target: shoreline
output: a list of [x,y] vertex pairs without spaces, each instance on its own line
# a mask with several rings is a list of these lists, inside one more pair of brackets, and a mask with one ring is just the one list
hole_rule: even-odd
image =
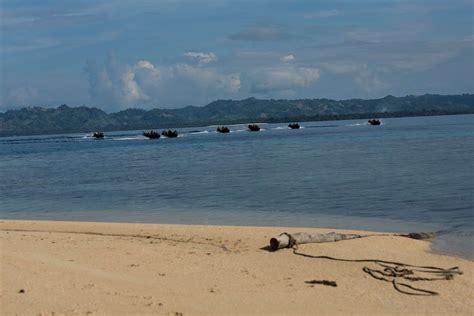
[[[78,218],[70,219],[60,219],[27,217],[23,218],[0,218],[0,221],[15,221],[20,222],[24,221],[29,222],[63,222],[92,223],[115,224],[163,225],[191,226],[220,227],[236,227],[261,228],[279,228],[309,230],[313,230],[315,229],[329,231],[350,231],[367,233],[386,234],[396,234],[401,232],[393,229],[385,230],[377,230],[361,228],[350,228],[325,226],[315,227],[307,227],[296,224],[284,225],[253,225],[244,223],[232,224],[225,224],[218,222],[209,222],[205,223],[193,222],[180,223],[174,221],[154,222],[136,221],[132,222],[125,220],[95,219],[82,219]],[[450,256],[453,257],[474,262],[474,255],[464,250],[448,250],[444,247],[435,246],[435,244],[439,238],[435,235],[434,239],[424,240],[429,243],[428,251],[436,255]],[[418,230],[414,227],[410,230],[404,230],[403,233],[416,232],[433,232],[433,231],[424,229]]]
[[[438,296],[425,297],[408,295],[397,292],[390,283],[374,279],[361,270],[365,265],[374,268],[370,263],[341,262],[297,256],[289,248],[273,252],[268,251],[269,239],[284,232],[326,233],[331,232],[362,233],[366,231],[284,227],[221,226],[87,222],[0,220],[0,227],[2,255],[1,298],[2,314],[22,314],[57,313],[70,315],[103,314],[217,315],[280,314],[294,315],[329,314],[395,314],[406,313],[429,314],[470,314],[474,308],[474,262],[462,258],[432,253],[429,242],[394,236],[376,236],[330,243],[301,245],[297,250],[311,256],[317,255],[356,260],[370,258],[446,268],[457,266],[465,273],[451,280],[413,282],[415,287],[438,292]],[[337,287],[306,283],[313,279],[337,281]]]

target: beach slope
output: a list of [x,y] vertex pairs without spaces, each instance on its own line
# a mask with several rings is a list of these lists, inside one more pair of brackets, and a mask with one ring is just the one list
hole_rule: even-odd
[[[430,253],[428,242],[393,236],[378,236],[330,243],[301,245],[297,251],[305,254],[352,259],[376,259],[401,262],[409,264],[447,268],[458,266],[464,273],[451,280],[411,282],[413,286],[438,292],[438,296],[416,296],[403,294],[395,290],[392,283],[375,279],[363,271],[364,267],[379,269],[375,263],[346,262],[312,258],[296,255],[289,248],[270,253],[267,247],[270,238],[284,232],[329,232],[335,230],[302,228],[277,228],[105,223],[34,221],[18,221],[2,220],[0,224],[1,277],[0,288],[0,313],[6,315],[53,315],[153,314],[164,315],[290,315],[353,314],[376,315],[404,314],[471,315],[474,310],[474,263],[470,260]],[[306,283],[312,280],[336,281],[337,287]],[[354,231],[337,231],[347,233],[358,233]]]

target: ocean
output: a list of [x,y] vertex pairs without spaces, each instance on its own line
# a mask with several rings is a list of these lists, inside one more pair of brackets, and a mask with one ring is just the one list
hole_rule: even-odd
[[160,223],[345,228],[395,232],[429,231],[439,232],[433,244],[434,251],[474,258],[474,173],[474,115],[398,118],[383,119],[380,126],[368,126],[365,120],[301,122],[302,129],[292,130],[285,124],[260,124],[261,132],[248,132],[245,125],[230,125],[231,134],[215,133],[216,126],[177,129],[180,137],[150,140],[143,137],[141,131],[108,132],[103,140],[97,140],[86,133],[0,138],[0,218]]

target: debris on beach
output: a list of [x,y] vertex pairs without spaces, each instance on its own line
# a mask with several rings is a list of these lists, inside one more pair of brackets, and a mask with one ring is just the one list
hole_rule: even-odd
[[310,243],[336,242],[336,241],[352,239],[358,238],[365,237],[364,235],[350,234],[341,234],[332,232],[327,234],[319,234],[297,233],[291,234],[283,233],[276,237],[270,239],[270,246],[273,251],[283,248],[291,248],[296,245]]
[[[370,263],[378,268],[373,268],[365,265],[361,270],[373,278],[382,281],[392,283],[394,289],[403,294],[421,296],[435,296],[440,294],[434,291],[415,287],[407,282],[428,281],[453,280],[455,276],[464,274],[458,267],[444,268],[429,266],[422,266],[378,259],[349,259],[332,257],[324,255],[314,255],[303,253],[298,251],[298,244],[333,242],[373,236],[393,236],[406,237],[417,240],[425,240],[434,238],[434,233],[385,234],[369,234],[365,235],[351,234],[341,234],[332,232],[327,234],[319,234],[297,233],[293,234],[283,233],[275,237],[270,240],[270,248],[274,251],[284,248],[292,248],[294,254],[307,258],[357,263]],[[319,281],[313,280],[305,283],[331,285],[325,280]]]
[[315,284],[319,284],[328,286],[337,287],[337,283],[335,281],[323,280],[311,280],[309,281],[305,281],[305,283],[314,285]]
[[434,238],[435,237],[435,233],[415,232],[414,233],[402,234],[398,235],[400,236],[418,240],[429,240]]
[[405,237],[418,240],[429,240],[435,237],[435,233],[417,232],[405,234],[369,234],[365,235],[353,234],[342,234],[333,232],[325,234],[310,234],[300,232],[302,233],[287,234],[289,233],[283,233],[276,237],[270,238],[270,246],[271,250],[275,251],[279,249],[286,248],[292,248],[300,244],[313,243],[335,242],[338,241],[354,239],[366,237],[381,236],[398,236]]

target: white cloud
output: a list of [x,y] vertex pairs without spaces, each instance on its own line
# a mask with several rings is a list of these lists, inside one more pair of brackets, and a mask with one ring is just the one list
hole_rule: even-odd
[[137,62],[137,63],[134,67],[134,69],[147,69],[153,71],[151,72],[156,72],[158,71],[152,63],[146,60],[141,60]]
[[219,74],[215,68],[203,68],[185,64],[179,64],[171,66],[167,70],[171,78],[170,79],[187,82],[192,84],[196,87],[202,89],[215,91],[220,89],[224,92],[233,93],[237,92],[240,88],[240,78],[239,74]]
[[287,93],[295,89],[308,87],[308,86],[316,81],[320,79],[320,72],[318,68],[302,67],[291,66],[278,67],[273,67],[261,69],[257,69],[254,73],[251,74],[251,92],[258,93],[283,92]]
[[121,85],[120,90],[120,94],[123,100],[122,102],[125,104],[133,104],[139,101],[148,100],[149,96],[143,91],[135,79],[135,75],[133,68],[122,74],[120,79]]
[[284,62],[289,62],[294,60],[295,58],[293,54],[289,54],[290,55],[288,55],[283,56],[279,59]]
[[204,64],[217,61],[217,56],[212,52],[208,53],[200,52],[187,52],[183,54],[185,56],[198,61],[198,63],[203,64]]

